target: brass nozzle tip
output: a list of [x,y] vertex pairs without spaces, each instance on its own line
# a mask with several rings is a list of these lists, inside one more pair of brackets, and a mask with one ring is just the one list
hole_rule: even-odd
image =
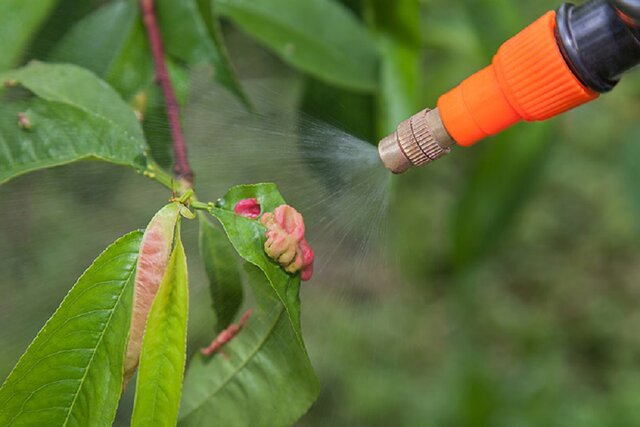
[[378,146],[379,155],[385,167],[395,174],[401,174],[413,166],[421,166],[448,154],[454,142],[447,132],[443,125],[437,109],[425,109],[400,124],[395,132],[381,140]]
[[404,172],[410,168],[412,164],[408,158],[404,154],[398,145],[396,132],[390,135],[389,135],[380,141],[378,145],[378,149],[379,155],[385,167],[395,174],[399,174]]

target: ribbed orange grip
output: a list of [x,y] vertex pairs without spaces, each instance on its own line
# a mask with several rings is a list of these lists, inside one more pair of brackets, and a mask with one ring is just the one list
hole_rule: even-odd
[[455,141],[462,146],[472,145],[479,140],[499,132],[521,120],[532,121],[547,119],[596,98],[599,94],[585,87],[575,76],[563,58],[555,38],[555,11],[550,11],[501,46],[493,59],[492,64],[463,81],[460,85],[439,98],[438,107],[444,126]]

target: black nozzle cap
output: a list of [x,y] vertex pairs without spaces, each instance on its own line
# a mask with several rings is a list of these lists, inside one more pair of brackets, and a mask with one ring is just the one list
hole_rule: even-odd
[[623,15],[626,19],[631,21],[636,27],[640,27],[640,0],[609,0],[615,9]]
[[556,17],[556,36],[558,40],[558,44],[569,66],[581,82],[591,89],[598,92],[607,92],[615,86],[623,73],[640,63],[640,30],[632,25],[625,23],[614,7],[607,0],[592,0],[580,6],[565,4],[558,9]]

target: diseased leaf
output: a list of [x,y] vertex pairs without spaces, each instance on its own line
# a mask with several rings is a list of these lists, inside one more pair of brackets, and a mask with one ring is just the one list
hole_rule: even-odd
[[237,185],[229,190],[225,197],[218,201],[216,206],[209,211],[220,221],[232,244],[241,257],[260,268],[268,278],[274,290],[284,305],[288,315],[300,342],[302,345],[302,339],[300,331],[300,309],[299,290],[300,282],[298,277],[287,273],[265,253],[263,247],[265,239],[265,227],[258,221],[249,219],[235,214],[232,209],[238,201],[245,199],[256,198],[261,206],[263,212],[272,211],[277,207],[286,203],[278,191],[275,184]]
[[347,8],[337,2],[324,0],[217,0],[217,11],[230,18],[245,31],[276,52],[283,60],[309,74],[334,84],[362,91],[375,91],[378,86],[378,56],[374,39],[368,31]]
[[48,321],[29,347],[5,382],[0,390],[0,425],[80,425],[107,426],[112,424],[122,388],[123,363],[132,303],[135,272],[142,233],[137,231],[122,237],[105,250],[81,276],[52,317]]
[[17,65],[17,64],[35,33],[59,0],[41,0],[33,2],[22,0],[2,0],[0,3],[0,72]]
[[191,65],[209,63],[214,67],[216,80],[237,96],[248,106],[248,99],[242,89],[231,64],[223,41],[217,18],[212,12],[212,5],[214,0],[156,0],[159,21],[168,54],[174,58]]
[[265,229],[258,221],[235,215],[232,209],[239,200],[256,197],[263,211],[272,211],[278,206],[285,203],[273,183],[233,187],[211,212],[220,221],[237,252],[247,261],[245,268],[258,308],[240,333],[223,348],[227,358],[216,354],[209,359],[198,353],[192,360],[185,379],[184,394],[179,424],[189,426],[212,425],[238,426],[253,425],[290,425],[306,412],[318,395],[319,385],[302,341],[300,327],[299,275],[289,275],[264,254]]
[[[32,63],[26,67],[0,74],[0,82],[8,81],[22,85],[36,96],[25,101],[7,102],[0,106],[0,183],[27,172],[84,159],[94,158],[132,167],[142,172],[149,169],[145,143],[141,128],[133,112],[109,86],[90,72],[72,65],[60,65],[40,63]],[[29,123],[28,129],[18,126],[18,115],[22,111]]]
[[126,354],[124,374],[126,383],[133,375],[138,365],[145,327],[152,305],[165,274],[168,265],[174,238],[174,232],[178,221],[180,205],[176,203],[171,203],[162,208],[152,219],[146,228],[142,242],[140,246],[138,267],[136,273],[133,311]]
[[136,395],[131,426],[175,426],[178,414],[186,356],[186,338],[188,303],[187,271],[186,258],[179,234],[177,233],[175,246],[164,277],[148,318],[143,341],[139,372],[137,380]]
[[200,214],[199,219],[200,226],[199,239],[200,254],[205,266],[206,273],[208,277],[213,309],[217,319],[216,328],[219,332],[226,328],[234,319],[243,301],[242,279],[240,273],[240,266],[238,262],[236,253],[223,230],[213,225],[204,215]]

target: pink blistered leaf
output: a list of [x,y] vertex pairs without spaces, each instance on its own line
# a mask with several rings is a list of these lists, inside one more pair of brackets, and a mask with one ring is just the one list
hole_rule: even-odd
[[260,220],[267,229],[266,235],[267,239],[264,246],[265,251],[268,256],[280,264],[287,272],[293,274],[301,270],[301,279],[306,281],[310,279],[313,271],[313,266],[314,253],[304,238],[305,228],[303,217],[296,209],[288,205],[281,205],[275,209],[273,213],[268,212],[263,215]]
[[175,204],[170,204],[161,209],[153,218],[147,227],[140,247],[135,279],[134,301],[124,368],[125,385],[134,373],[138,365],[146,321],[153,302],[167,267],[172,246],[175,227],[179,216],[179,206]]
[[241,200],[235,205],[234,209],[234,213],[237,215],[252,219],[256,219],[259,217],[261,210],[261,206],[256,198],[250,198]]
[[313,249],[309,245],[305,238],[300,243],[300,247],[302,255],[301,281],[307,281],[311,279],[313,272],[313,266],[315,255]]
[[274,210],[275,221],[279,226],[282,229],[288,234],[298,241],[304,238],[305,228],[303,217],[296,209],[288,205],[281,205]]

